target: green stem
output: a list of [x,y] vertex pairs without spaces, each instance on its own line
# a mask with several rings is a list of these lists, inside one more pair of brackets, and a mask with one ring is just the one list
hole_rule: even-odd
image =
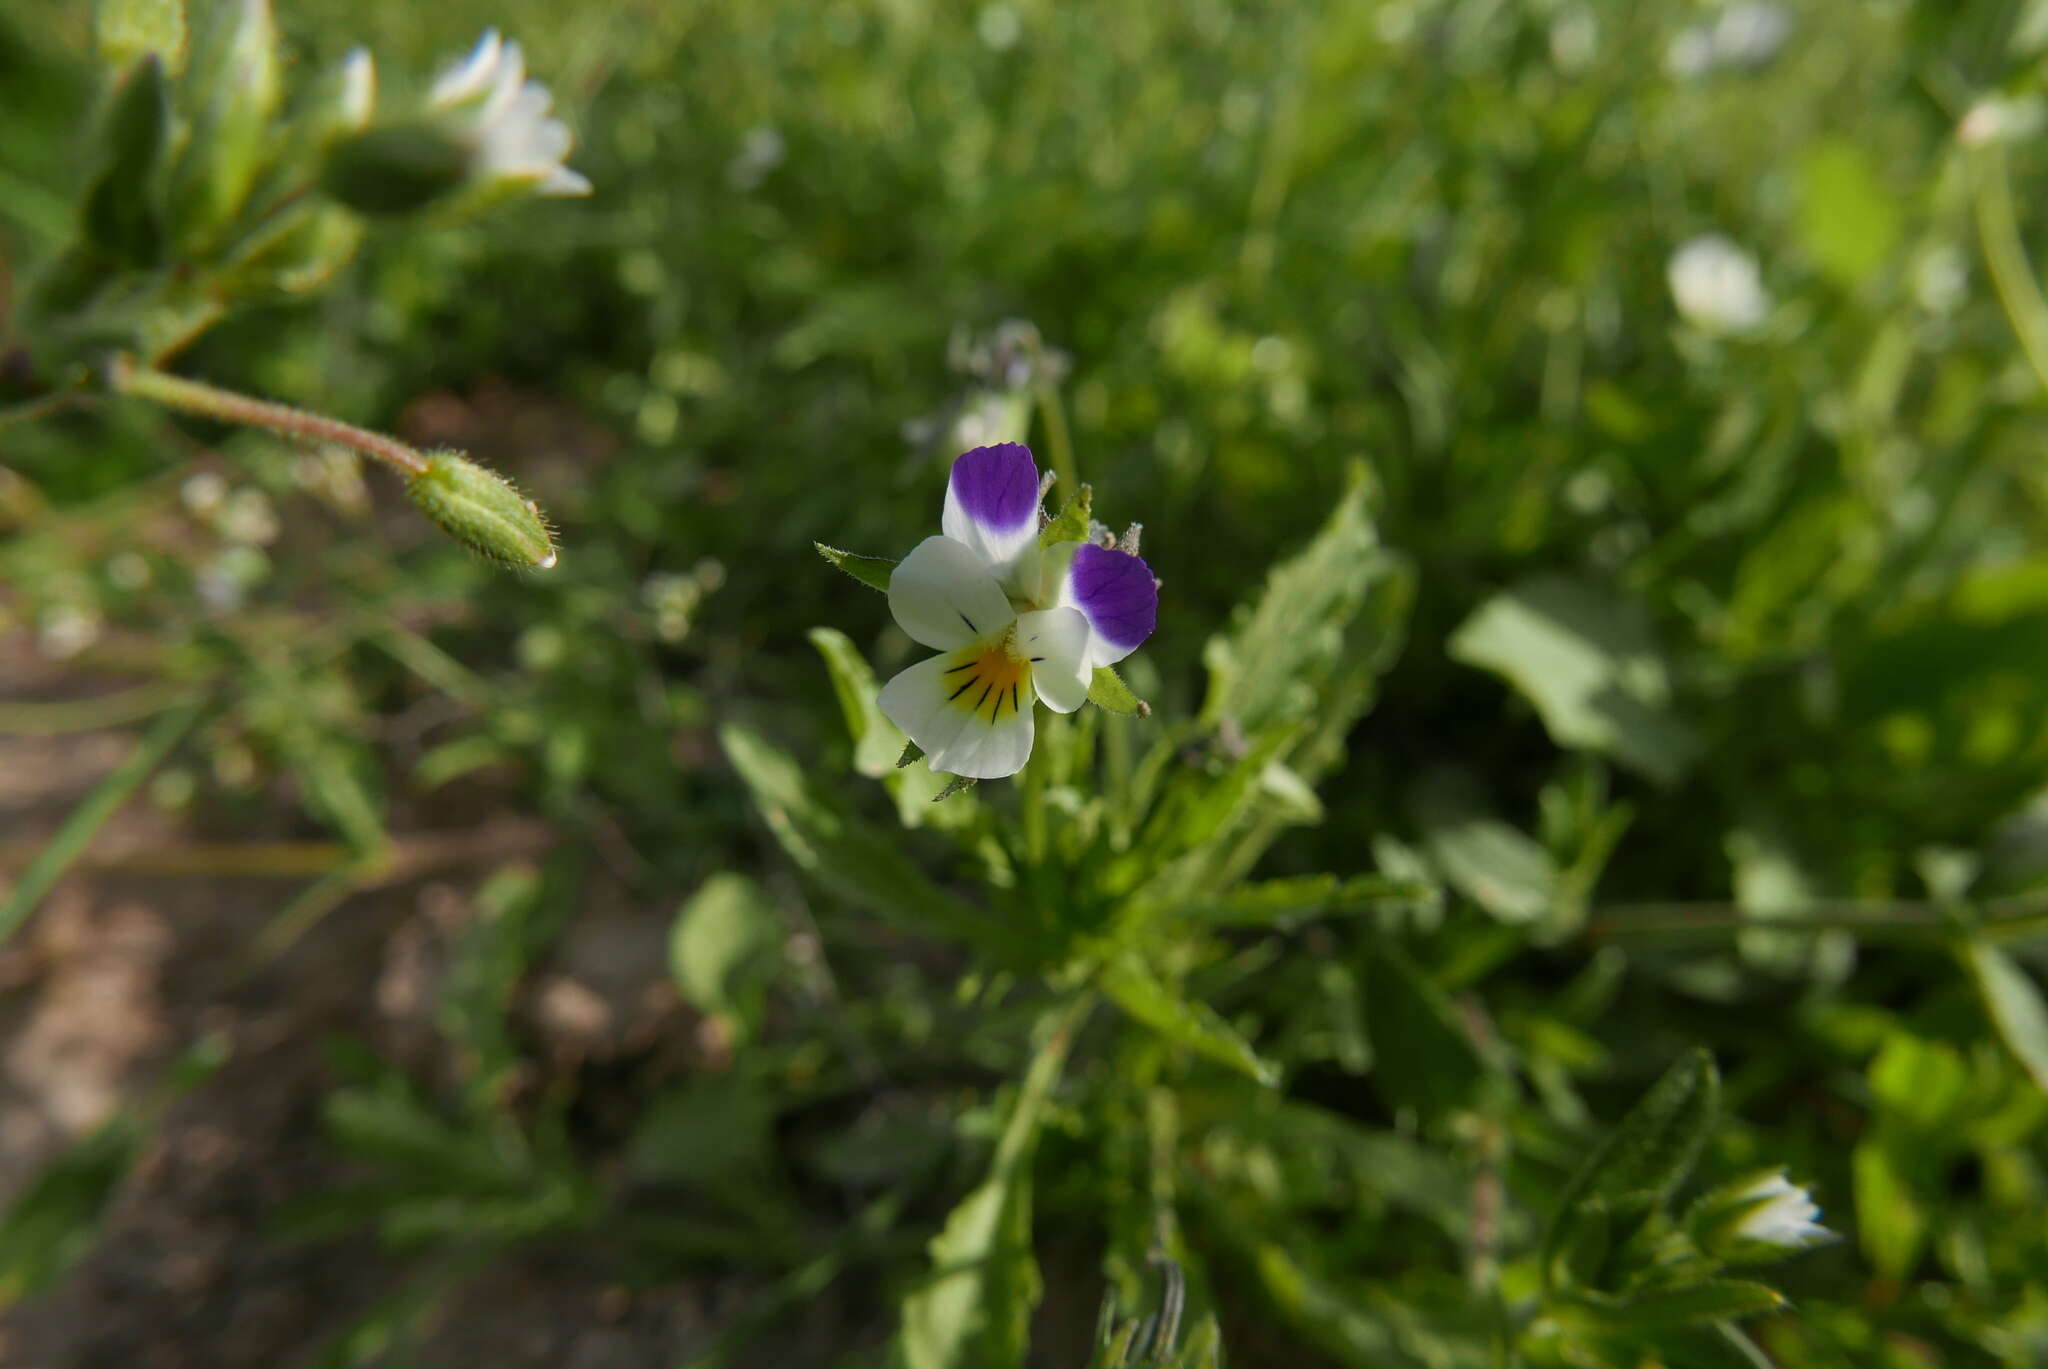
[[1063,497],[1069,497],[1081,487],[1070,433],[1057,385],[1051,381],[1041,380],[1035,384],[1035,394],[1046,433],[1047,456]]
[[[1643,938],[1719,939],[1751,931],[1806,933],[1846,931],[1863,938],[1942,945],[1956,938],[1963,928],[1954,905],[1929,903],[1820,905],[1778,913],[1758,914],[1726,904],[1654,904],[1598,908],[1585,926],[1584,935],[1593,942]],[[2040,895],[1991,900],[1970,909],[1983,936],[1994,941],[2013,941],[2048,933],[2048,909]]]
[[2027,259],[2019,233],[2003,151],[1995,142],[1971,149],[1968,155],[1973,207],[1981,245],[1995,292],[2032,370],[2044,388],[2048,388],[2048,309]]
[[163,406],[225,422],[262,428],[288,436],[341,445],[380,461],[409,477],[426,471],[428,459],[416,449],[396,439],[322,415],[242,395],[209,384],[134,365],[130,359],[121,356],[109,367],[109,383],[115,391],[149,400]]

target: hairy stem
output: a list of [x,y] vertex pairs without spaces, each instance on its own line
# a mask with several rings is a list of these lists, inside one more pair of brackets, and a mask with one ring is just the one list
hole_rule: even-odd
[[109,383],[115,391],[149,400],[169,408],[244,426],[258,427],[284,435],[345,446],[413,477],[428,467],[425,455],[399,440],[322,415],[232,392],[206,383],[138,367],[123,356],[109,368]]

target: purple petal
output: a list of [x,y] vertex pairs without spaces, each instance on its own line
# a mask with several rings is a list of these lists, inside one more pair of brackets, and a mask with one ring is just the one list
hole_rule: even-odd
[[1156,626],[1158,593],[1153,575],[1146,563],[1137,555],[1085,543],[1076,550],[1069,574],[1069,594],[1087,616],[1096,634],[1125,654],[1150,636]]
[[1021,444],[1007,443],[974,448],[958,457],[951,468],[950,490],[960,509],[975,523],[998,534],[1028,527],[1035,533],[1039,499],[1039,475],[1029,448]]

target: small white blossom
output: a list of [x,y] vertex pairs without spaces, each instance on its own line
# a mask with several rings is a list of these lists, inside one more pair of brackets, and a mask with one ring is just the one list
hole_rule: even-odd
[[1805,1190],[1791,1183],[1782,1171],[1775,1171],[1760,1178],[1737,1194],[1737,1201],[1755,1203],[1737,1222],[1732,1233],[1736,1239],[1790,1250],[1804,1248],[1832,1238],[1833,1233],[1818,1223],[1820,1210]]
[[38,643],[42,653],[49,660],[66,660],[79,654],[97,642],[102,632],[102,623],[96,615],[69,604],[58,604],[44,610],[39,619]]
[[368,126],[374,110],[376,91],[376,78],[373,57],[365,48],[358,47],[351,50],[343,60],[340,78],[341,86],[338,122],[345,128],[358,129]]
[[1725,6],[1711,22],[1691,25],[1677,32],[1666,49],[1666,70],[1677,79],[1691,80],[1721,69],[1756,70],[1768,64],[1781,49],[1792,31],[1792,19],[1785,9],[1766,0],[1738,0]]
[[1683,244],[1673,255],[1668,266],[1668,281],[1675,303],[1688,320],[1710,331],[1734,333],[1748,331],[1761,324],[1771,308],[1771,299],[1762,284],[1759,267],[1754,257],[1722,234],[1699,235]]
[[2015,140],[2038,132],[2048,120],[2048,109],[2038,97],[2018,97],[1988,96],[1975,103],[1957,124],[1956,139],[1965,146],[1980,146],[1995,142]]
[[572,148],[572,136],[564,123],[549,116],[552,98],[545,85],[527,80],[520,44],[504,42],[495,29],[487,31],[469,55],[442,73],[430,91],[428,103],[431,110],[467,116],[477,178],[487,182],[524,182],[542,196],[580,196],[591,192],[589,180],[562,164]]
[[180,486],[180,500],[190,512],[202,516],[209,515],[218,507],[229,491],[229,486],[224,477],[213,471],[199,471],[187,478]]

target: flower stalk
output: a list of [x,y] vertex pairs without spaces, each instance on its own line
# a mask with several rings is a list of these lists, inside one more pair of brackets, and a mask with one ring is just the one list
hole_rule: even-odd
[[105,376],[113,391],[145,399],[171,409],[244,426],[258,427],[287,436],[345,446],[413,478],[428,470],[428,459],[424,454],[397,439],[323,415],[251,397],[202,382],[135,365],[129,357],[115,357]]

